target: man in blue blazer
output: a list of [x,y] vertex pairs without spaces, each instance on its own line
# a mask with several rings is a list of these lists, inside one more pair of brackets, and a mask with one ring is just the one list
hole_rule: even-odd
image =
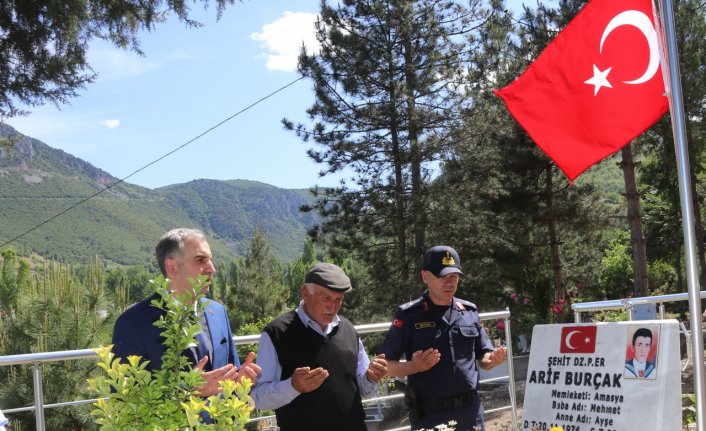
[[[203,297],[204,313],[200,315],[203,332],[196,337],[196,347],[191,352],[196,367],[203,370],[202,376],[205,382],[197,391],[205,397],[222,392],[219,381],[228,380],[238,380],[246,376],[254,383],[261,368],[253,363],[254,355],[252,351],[241,368],[237,355],[225,307],[218,303]],[[208,280],[203,287],[206,291],[215,271],[210,248],[202,232],[192,229],[178,228],[164,234],[156,246],[156,256],[162,274],[169,279],[169,288],[174,295],[180,295],[184,292],[194,290],[191,282],[203,275]],[[129,355],[137,355],[149,361],[148,370],[160,370],[162,363],[162,357],[166,350],[161,335],[161,329],[153,324],[164,312],[150,304],[155,299],[160,297],[157,293],[128,309],[117,319],[113,334],[113,353],[124,361]]]

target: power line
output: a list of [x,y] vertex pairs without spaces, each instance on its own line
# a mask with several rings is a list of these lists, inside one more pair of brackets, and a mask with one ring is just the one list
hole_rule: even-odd
[[75,208],[107,191],[121,183],[125,182],[129,178],[151,166],[189,145],[217,128],[269,98],[291,86],[306,77],[302,76],[287,84],[261,98],[216,124],[188,141],[165,154],[140,168],[91,195],[82,199],[76,203],[63,210],[8,241],[1,244],[0,249],[14,242],[65,214]]

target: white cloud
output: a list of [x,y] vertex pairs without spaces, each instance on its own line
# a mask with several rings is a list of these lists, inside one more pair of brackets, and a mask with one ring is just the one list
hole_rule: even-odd
[[100,121],[98,123],[109,128],[112,129],[116,127],[120,124],[120,121],[117,119],[108,119]]
[[254,33],[250,35],[250,39],[262,42],[261,46],[268,70],[295,71],[297,66],[297,59],[303,43],[310,54],[319,52],[314,26],[317,15],[312,13],[296,12],[285,11],[283,16],[271,23],[264,25],[260,33]]

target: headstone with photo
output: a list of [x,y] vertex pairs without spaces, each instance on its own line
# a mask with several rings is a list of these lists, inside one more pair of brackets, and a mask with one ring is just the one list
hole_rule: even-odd
[[521,431],[545,430],[558,425],[566,431],[672,431],[681,429],[681,383],[678,322],[673,320],[639,321],[585,324],[539,325],[534,328],[526,382]]

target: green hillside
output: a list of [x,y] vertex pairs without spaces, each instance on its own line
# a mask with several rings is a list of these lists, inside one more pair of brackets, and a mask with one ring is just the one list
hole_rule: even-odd
[[[272,240],[279,257],[285,260],[293,259],[300,251],[307,227],[314,223],[313,216],[299,213],[297,208],[307,200],[299,190],[285,190],[252,181],[230,181],[200,180],[153,190],[127,183],[122,183],[40,227],[9,245],[24,254],[34,252],[45,257],[68,262],[84,262],[97,256],[106,261],[124,265],[153,263],[153,248],[156,241],[166,230],[177,226],[198,227],[209,235],[216,261],[228,260],[241,253],[254,228],[263,229]],[[10,127],[0,123],[0,137],[21,137],[10,150],[0,146],[0,243],[5,243],[115,182],[116,178],[84,161],[29,137],[23,137]]]
[[168,202],[181,209],[206,230],[216,233],[228,246],[238,254],[243,254],[247,242],[255,229],[260,229],[268,235],[278,255],[285,260],[292,260],[300,254],[307,228],[314,224],[317,219],[311,214],[303,214],[298,209],[302,204],[307,203],[306,198],[295,190],[286,190],[254,181],[240,180],[223,181],[211,180],[196,180],[188,183],[164,187],[156,190]]

